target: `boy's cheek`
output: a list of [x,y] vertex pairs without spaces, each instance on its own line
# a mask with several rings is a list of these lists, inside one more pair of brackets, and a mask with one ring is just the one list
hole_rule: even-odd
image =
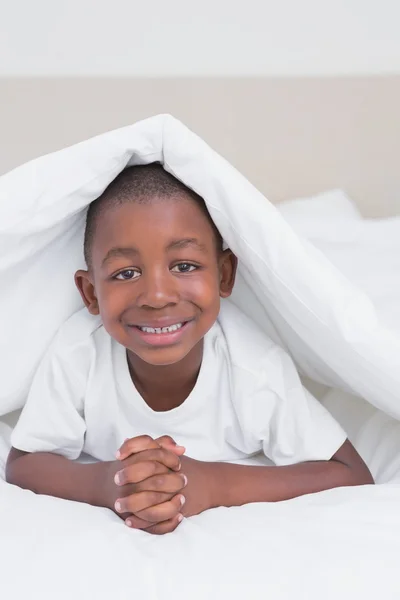
[[200,307],[204,311],[211,310],[219,306],[220,299],[218,278],[211,274],[207,276],[197,279],[194,278],[189,281],[190,285],[185,286],[185,289],[181,291],[181,299],[196,305]]
[[122,286],[117,288],[112,285],[105,285],[96,289],[100,312],[103,318],[109,321],[114,320],[120,320],[121,315],[130,307],[134,305],[134,300],[128,290],[128,286],[125,286],[125,290]]
[[124,307],[114,300],[114,302],[111,298],[103,297],[99,297],[99,310],[103,325],[111,337],[115,338],[118,341],[124,334],[124,328],[121,322],[121,316],[124,311]]

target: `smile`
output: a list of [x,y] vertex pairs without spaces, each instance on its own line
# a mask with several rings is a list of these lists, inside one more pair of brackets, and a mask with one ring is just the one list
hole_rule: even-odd
[[154,326],[146,325],[133,325],[129,326],[130,330],[135,332],[135,337],[140,339],[142,343],[155,347],[164,347],[178,343],[182,339],[193,324],[193,319],[186,321],[176,322],[160,327],[156,327],[157,322],[151,323]]
[[154,334],[162,334],[171,333],[176,331],[180,329],[184,324],[182,321],[181,323],[177,323],[167,327],[157,328],[150,327],[144,326],[138,326],[139,330],[145,333]]

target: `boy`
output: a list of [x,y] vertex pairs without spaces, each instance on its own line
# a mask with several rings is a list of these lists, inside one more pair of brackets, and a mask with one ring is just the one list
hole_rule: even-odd
[[[7,468],[7,481],[36,492],[107,507],[119,514],[128,526],[159,534],[173,531],[184,518],[218,506],[236,506],[251,502],[278,501],[339,486],[373,484],[369,471],[336,422],[303,387],[290,357],[267,338],[256,326],[228,302],[220,306],[220,298],[228,298],[233,290],[237,260],[230,250],[223,250],[222,239],[208,213],[203,200],[156,164],[127,168],[88,209],[84,246],[87,271],[78,271],[74,278],[87,309],[74,315],[59,332],[37,372],[25,407],[14,433]],[[277,466],[249,466],[235,463],[263,452]],[[75,462],[83,450],[100,461],[92,465]]]

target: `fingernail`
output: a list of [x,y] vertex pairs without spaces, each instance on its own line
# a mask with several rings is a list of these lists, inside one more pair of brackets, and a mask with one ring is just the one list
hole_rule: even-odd
[[188,482],[188,480],[186,476],[186,475],[183,474],[184,486],[186,486]]
[[130,520],[126,520],[125,523],[128,527],[131,527],[132,526],[132,522]]
[[182,514],[179,514],[177,518],[178,522],[180,523],[183,519],[184,518]]
[[118,450],[116,453],[116,457],[118,460],[121,456],[121,452]]
[[114,478],[114,482],[118,485],[122,484],[121,483],[121,478],[119,473],[116,473],[116,474]]
[[117,501],[115,503],[115,508],[117,512],[122,512],[122,507],[121,502]]
[[182,465],[181,464],[180,462],[177,468],[178,472],[180,470]]
[[182,507],[185,504],[186,500],[186,498],[182,495],[180,497],[180,501]]

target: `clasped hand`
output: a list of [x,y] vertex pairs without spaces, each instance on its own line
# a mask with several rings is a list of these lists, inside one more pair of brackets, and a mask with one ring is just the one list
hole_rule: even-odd
[[125,440],[117,454],[117,460],[111,463],[114,489],[112,496],[115,498],[114,509],[129,527],[143,530],[155,534],[164,534],[174,531],[185,517],[195,515],[213,506],[211,488],[209,463],[194,460],[184,456],[185,448],[177,445],[170,436],[163,436],[157,439],[145,435]]

